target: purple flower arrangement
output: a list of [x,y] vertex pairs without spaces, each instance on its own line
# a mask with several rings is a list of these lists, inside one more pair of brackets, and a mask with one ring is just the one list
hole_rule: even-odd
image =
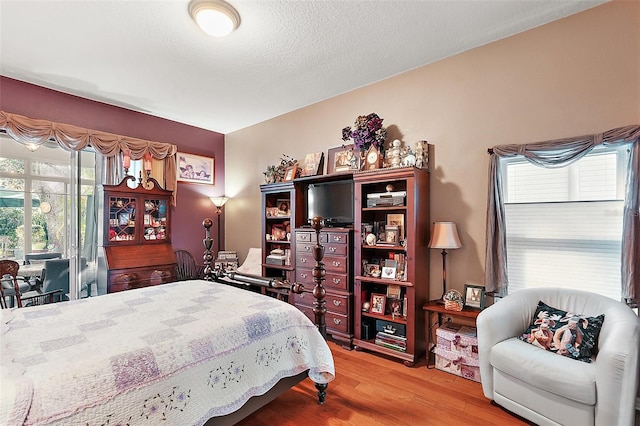
[[379,148],[385,143],[387,132],[382,126],[383,119],[379,117],[376,113],[371,113],[365,116],[358,116],[353,127],[346,127],[342,129],[342,140],[345,141],[352,140],[357,150],[365,150],[372,146]]

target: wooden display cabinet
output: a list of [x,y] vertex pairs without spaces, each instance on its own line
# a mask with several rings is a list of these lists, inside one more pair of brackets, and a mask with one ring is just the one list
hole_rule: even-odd
[[170,203],[173,191],[163,190],[155,179],[149,177],[145,186],[140,182],[134,189],[128,186],[128,181],[136,181],[135,177],[127,176],[119,185],[103,185],[104,197],[104,222],[103,243],[107,274],[107,291],[108,293],[176,281],[175,274],[176,261],[171,242]]
[[[384,354],[404,361],[405,365],[413,365],[425,352],[425,323],[423,306],[429,299],[428,247],[429,235],[429,174],[426,170],[415,168],[396,168],[354,174],[355,192],[355,269],[354,344],[357,348]],[[383,295],[386,303],[381,311],[377,302]],[[377,295],[374,301],[371,295]],[[383,334],[377,335],[381,329]]]

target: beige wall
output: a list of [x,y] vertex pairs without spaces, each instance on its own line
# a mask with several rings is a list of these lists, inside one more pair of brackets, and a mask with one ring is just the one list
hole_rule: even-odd
[[[381,116],[391,132],[391,139],[398,138],[413,145],[418,140],[428,140],[433,146],[431,192],[431,221],[449,220],[457,222],[464,247],[448,255],[447,287],[462,290],[465,283],[484,284],[485,217],[488,161],[487,147],[509,143],[524,143],[599,132],[620,126],[640,123],[640,2],[613,2],[515,36],[472,50],[233,133],[226,135],[226,193],[233,198],[227,205],[227,248],[237,250],[243,258],[249,247],[261,245],[259,185],[264,182],[262,172],[271,164],[276,164],[283,153],[299,159],[311,152],[326,151],[341,144],[340,131],[359,115],[374,112]],[[441,290],[441,258],[438,250],[431,250],[431,295],[439,297]]]

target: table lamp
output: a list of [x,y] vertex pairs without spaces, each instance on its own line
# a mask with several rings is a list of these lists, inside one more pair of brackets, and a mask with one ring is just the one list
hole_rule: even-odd
[[462,247],[458,234],[456,224],[453,222],[435,222],[433,225],[429,247],[437,249],[442,249],[443,279],[443,290],[441,300],[443,300],[447,288],[446,285],[446,261],[447,249],[457,249]]

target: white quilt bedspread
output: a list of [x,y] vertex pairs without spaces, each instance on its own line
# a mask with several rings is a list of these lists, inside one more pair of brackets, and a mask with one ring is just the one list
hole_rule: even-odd
[[1,311],[1,378],[0,425],[58,424],[117,425],[134,424],[201,425],[210,417],[224,415],[239,409],[251,396],[264,394],[280,379],[308,370],[310,379],[325,384],[334,379],[334,365],[330,350],[312,322],[293,306],[269,297],[216,283],[194,280],[139,289],[69,302]]

